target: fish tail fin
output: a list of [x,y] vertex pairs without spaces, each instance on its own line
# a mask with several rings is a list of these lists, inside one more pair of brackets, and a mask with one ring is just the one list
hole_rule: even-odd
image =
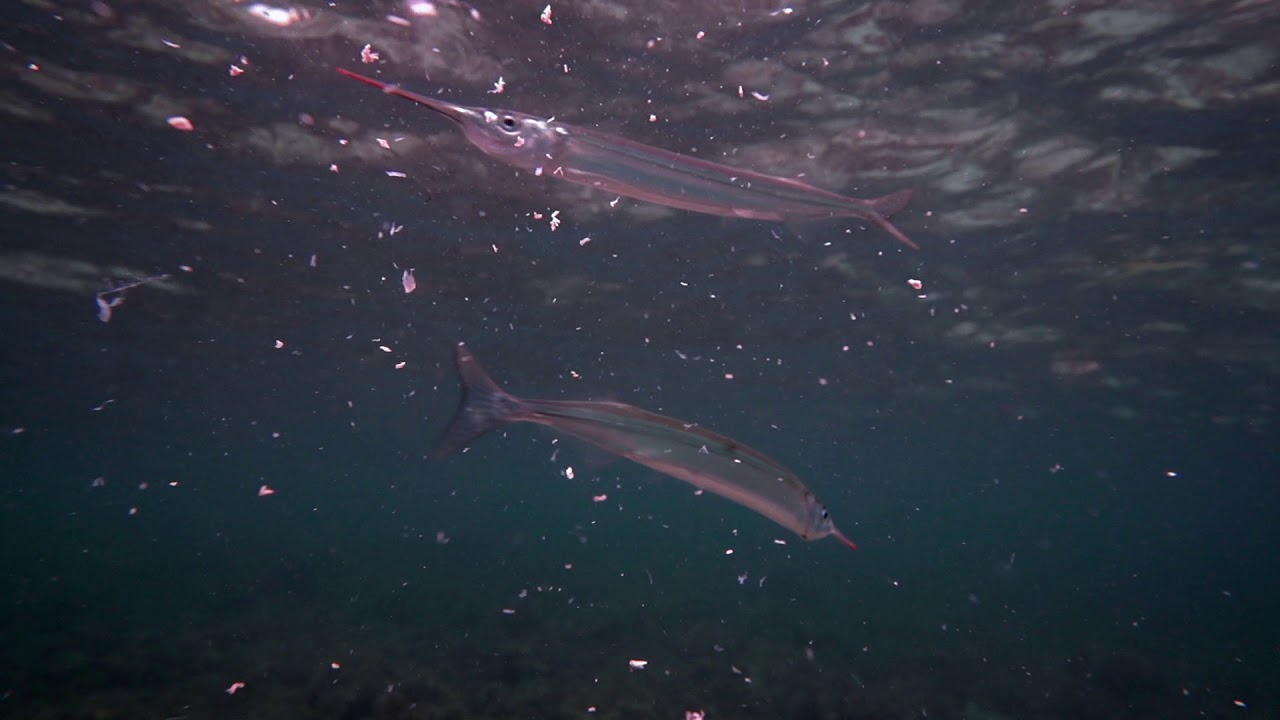
[[456,347],[456,364],[460,378],[462,394],[458,407],[449,426],[437,446],[435,454],[437,459],[442,459],[464,448],[476,439],[518,416],[523,406],[520,399],[506,392],[493,380],[466,346],[460,343]]
[[903,209],[910,201],[914,193],[912,189],[906,189],[867,201],[869,212],[865,217],[890,234],[900,242],[914,249],[919,250],[919,246],[910,239],[890,222],[889,218]]

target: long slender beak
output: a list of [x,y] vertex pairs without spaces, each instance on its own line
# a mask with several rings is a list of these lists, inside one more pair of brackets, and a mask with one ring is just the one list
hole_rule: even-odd
[[844,535],[841,531],[833,528],[832,535],[841,542],[853,550],[857,550],[858,548],[857,544]]
[[470,108],[452,104],[405,90],[396,85],[384,82],[352,72],[343,68],[336,68],[337,72],[342,75],[362,82],[382,90],[383,92],[413,101],[435,111],[459,124],[463,124],[465,118],[474,116],[476,112]]

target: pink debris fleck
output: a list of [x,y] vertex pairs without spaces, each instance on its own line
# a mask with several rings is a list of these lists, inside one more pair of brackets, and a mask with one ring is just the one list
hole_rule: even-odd
[[592,500],[597,503],[607,501],[608,497],[607,494],[600,494],[598,495],[593,495]]
[[233,682],[225,691],[227,694],[232,695],[236,694],[237,692],[245,687],[245,683],[241,682]]
[[414,292],[417,286],[415,277],[412,269],[407,269],[403,271],[402,280],[403,291],[407,294]]
[[172,116],[167,119],[167,123],[172,127],[180,131],[189,132],[194,130],[194,125],[189,119],[183,116]]
[[913,278],[906,280],[909,286],[916,290],[921,290],[923,286],[922,281]]
[[276,339],[274,343],[275,349],[282,349],[285,347],[285,343],[281,340]]
[[267,496],[274,495],[276,491],[265,484],[260,486],[258,492],[258,496],[263,497]]
[[541,21],[546,25],[550,25],[553,23],[552,10],[551,5],[547,4],[543,10],[540,16]]
[[379,53],[373,50],[370,44],[366,44],[362,49],[360,55],[362,63],[367,64],[371,64],[377,62],[380,58]]
[[704,720],[705,716],[705,711],[701,710],[694,711],[686,711],[685,716],[685,720]]

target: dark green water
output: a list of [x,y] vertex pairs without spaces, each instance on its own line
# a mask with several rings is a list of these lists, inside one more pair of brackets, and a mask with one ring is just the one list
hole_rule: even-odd
[[[0,268],[0,717],[45,720],[265,720],[676,719],[925,720],[1227,719],[1280,717],[1277,447],[1277,184],[1269,164],[1276,97],[1275,9],[1263,3],[974,3],[938,2],[711,5],[556,3],[551,26],[534,6],[381,3],[293,8],[238,3],[16,4],[5,10]],[[485,158],[446,122],[333,74],[338,64],[462,102],[517,108],[864,198],[915,188],[897,223],[923,247],[916,253],[854,220],[793,228],[672,211],[521,173]],[[757,448],[797,471],[860,548],[802,540],[751,511],[529,424],[506,427],[444,462],[430,456],[459,399],[450,352],[461,340],[512,393],[547,399],[612,399],[694,422]],[[124,299],[102,323],[96,299]],[[360,63],[367,42],[383,59]]]

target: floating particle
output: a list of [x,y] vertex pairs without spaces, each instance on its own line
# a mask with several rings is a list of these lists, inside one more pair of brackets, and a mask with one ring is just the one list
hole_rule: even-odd
[[564,473],[565,477],[571,480],[575,478],[575,474],[574,470],[572,466],[565,467]]
[[366,44],[362,49],[360,55],[362,63],[367,64],[371,64],[377,62],[380,58],[379,53],[373,50],[370,44]]
[[512,615],[516,614],[516,610],[511,608],[504,608],[503,610],[502,608],[502,613],[506,615]]
[[95,301],[98,307],[98,319],[102,322],[109,322],[112,316],[112,308],[116,307],[124,302],[123,296],[116,295],[108,300],[104,299],[104,295],[100,294],[95,297]]
[[270,6],[263,3],[256,3],[246,8],[247,12],[270,24],[280,27],[285,27],[310,19],[310,13],[304,9],[292,8],[283,8]]
[[265,484],[260,486],[258,492],[258,496],[263,497],[267,496],[274,495],[276,491]]
[[685,720],[705,720],[705,711],[701,710],[695,710],[693,711],[686,711],[685,716]]
[[579,245],[581,246],[585,246],[590,243],[592,239],[589,237],[584,237],[579,241]]
[[232,78],[240,75],[244,73],[244,69],[232,63],[229,67],[229,74]]
[[337,670],[341,668],[341,666],[339,662],[331,662],[330,666],[332,670]]
[[275,349],[282,349],[285,347],[285,343],[281,340],[274,340],[274,345]]
[[541,22],[547,25],[553,24],[552,9],[549,3],[542,11],[540,17]]
[[907,284],[915,290],[921,290],[923,286],[923,282],[917,279],[912,278],[907,280]]
[[413,0],[408,6],[410,13],[419,16],[423,16],[434,17],[438,15],[438,11],[434,3],[426,0]]
[[233,682],[225,691],[227,694],[232,695],[236,694],[237,692],[245,687],[245,683],[241,682]]
[[403,271],[402,280],[403,289],[406,294],[413,293],[417,286],[415,277],[412,269],[407,269]]
[[172,127],[180,131],[189,132],[194,130],[194,125],[189,119],[183,116],[172,116],[167,119],[167,123]]
[[[489,92],[491,94],[502,94],[505,90],[505,82],[503,77],[499,75],[499,78],[494,82],[493,87]],[[518,139],[522,141],[523,137]]]
[[647,666],[648,662],[647,660],[639,659],[632,659],[628,661],[630,669],[637,670],[643,669]]
[[597,503],[603,502],[607,501],[608,497],[607,494],[601,494],[597,495],[593,495],[592,500]]
[[384,172],[387,176],[395,178],[406,178],[407,174],[400,171],[395,171],[389,170]]

